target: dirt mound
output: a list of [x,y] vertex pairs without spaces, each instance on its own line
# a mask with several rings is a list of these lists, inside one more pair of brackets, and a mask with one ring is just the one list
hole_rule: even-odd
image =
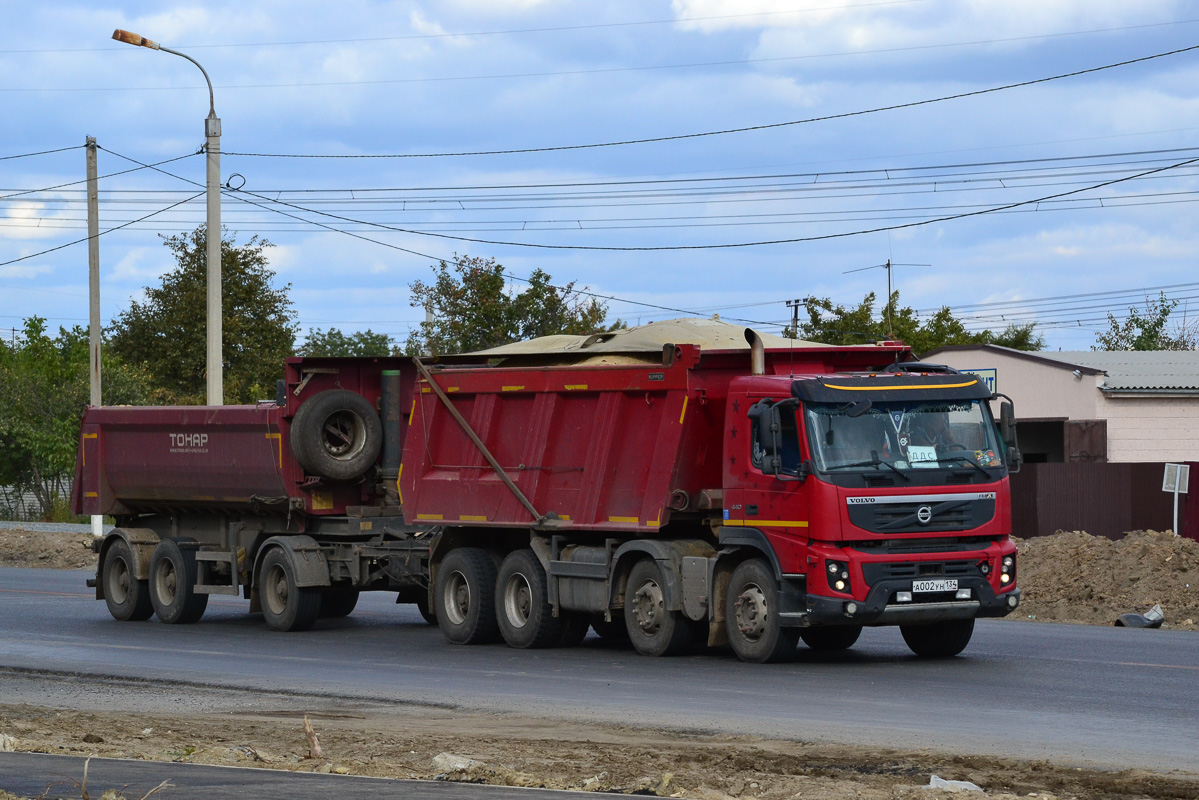
[[55,569],[95,569],[97,558],[90,549],[91,533],[33,531],[17,528],[0,530],[0,566],[15,567],[37,567]]
[[1111,625],[1124,612],[1143,613],[1159,603],[1166,617],[1162,627],[1195,630],[1199,615],[1199,542],[1166,532],[1134,531],[1115,541],[1078,531],[1016,541],[1019,547],[1018,582],[1024,595],[1019,610],[1007,618],[1014,619]]

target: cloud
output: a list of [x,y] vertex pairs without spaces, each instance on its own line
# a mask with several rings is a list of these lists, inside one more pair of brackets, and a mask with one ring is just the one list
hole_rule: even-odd
[[53,271],[51,267],[44,265],[29,265],[14,264],[0,267],[0,278],[11,279],[31,279],[41,275],[48,274]]

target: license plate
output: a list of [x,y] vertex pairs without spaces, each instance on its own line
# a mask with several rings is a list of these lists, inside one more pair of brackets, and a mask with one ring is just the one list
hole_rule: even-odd
[[913,581],[912,587],[912,591],[917,593],[955,591],[959,588],[957,579],[941,579],[939,580],[921,580]]

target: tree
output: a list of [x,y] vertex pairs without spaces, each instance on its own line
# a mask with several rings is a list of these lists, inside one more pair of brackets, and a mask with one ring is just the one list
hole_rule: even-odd
[[455,255],[450,264],[443,260],[434,269],[434,280],[427,284],[419,280],[410,285],[412,307],[431,308],[434,319],[410,334],[406,344],[407,354],[418,355],[424,352],[447,354],[486,349],[517,341],[554,334],[586,334],[623,328],[624,324],[618,320],[611,326],[604,326],[608,307],[594,298],[585,299],[572,282],[563,287],[550,285],[551,276],[539,269],[534,270],[524,291],[514,294],[508,289],[503,267],[493,259]]
[[326,332],[318,328],[308,333],[303,344],[297,349],[297,354],[302,356],[369,357],[377,357],[393,355],[398,351],[397,343],[387,334],[373,332],[369,329],[348,335],[333,327]]
[[[43,318],[33,317],[25,320],[22,337],[13,344],[0,342],[0,471],[0,484],[34,495],[44,517],[63,507],[74,466],[82,413],[89,401],[89,338],[86,330],[78,326],[68,329],[60,328],[57,337],[50,337]],[[103,402],[110,404],[133,404],[145,402],[151,389],[147,376],[139,370],[126,367],[106,348],[102,348]]]
[[1122,324],[1109,311],[1108,316],[1109,330],[1097,336],[1097,343],[1091,349],[1112,351],[1125,350],[1152,351],[1157,350],[1192,350],[1199,346],[1199,323],[1187,320],[1185,309],[1182,320],[1177,322],[1171,331],[1167,331],[1170,315],[1177,306],[1179,301],[1168,299],[1163,291],[1157,299],[1146,298],[1143,313],[1135,307],[1130,307],[1128,316]]
[[[162,238],[176,259],[177,268],[163,276],[161,287],[145,289],[145,302],[135,301],[114,320],[110,330],[112,349],[127,363],[141,365],[150,373],[159,389],[154,398],[160,402],[186,404],[204,403],[206,391],[206,316],[207,302],[206,227],[200,226],[190,233]],[[293,306],[288,296],[290,283],[278,288],[273,287],[274,272],[268,268],[265,250],[272,244],[255,236],[239,247],[232,236],[223,232],[221,245],[224,391],[226,403],[247,403],[273,395],[275,382],[282,374],[284,359],[292,353],[296,329]]]
[[784,335],[836,345],[849,345],[889,339],[901,340],[909,345],[916,354],[925,353],[942,346],[969,344],[996,344],[1023,350],[1041,350],[1044,346],[1044,338],[1035,333],[1035,322],[1022,325],[1011,324],[999,334],[991,331],[971,332],[944,305],[923,323],[912,307],[899,307],[899,294],[896,290],[891,296],[890,303],[875,316],[876,295],[871,291],[856,307],[835,306],[828,298],[809,297],[803,302],[809,319],[800,322],[798,331],[787,330]]

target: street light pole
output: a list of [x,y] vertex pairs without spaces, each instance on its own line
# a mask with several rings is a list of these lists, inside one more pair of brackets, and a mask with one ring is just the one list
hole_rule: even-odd
[[207,262],[207,349],[206,360],[208,405],[223,405],[222,312],[220,192],[220,146],[221,122],[215,113],[213,88],[206,71],[196,60],[183,53],[163,46],[138,34],[118,29],[113,33],[113,39],[133,45],[166,52],[185,58],[197,66],[207,81],[210,97],[210,110],[205,122],[207,168],[206,181],[207,220],[206,224]]

